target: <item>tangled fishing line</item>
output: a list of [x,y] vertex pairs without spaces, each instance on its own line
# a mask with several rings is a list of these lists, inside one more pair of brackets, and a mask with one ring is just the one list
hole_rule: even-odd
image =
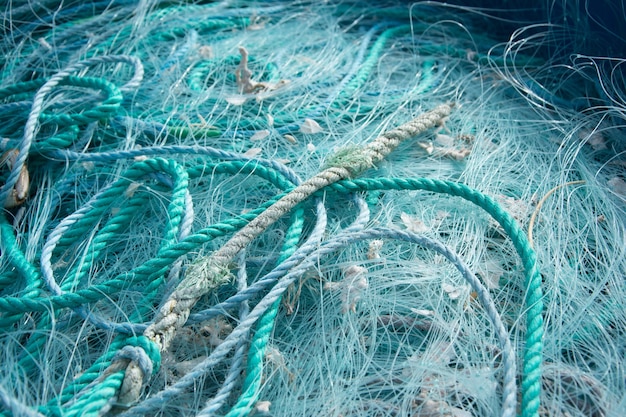
[[593,19],[572,7],[580,27],[529,21],[502,17],[502,11],[424,2],[295,2],[69,1],[46,0],[4,7],[0,86],[1,185],[0,246],[0,416],[250,416],[620,416],[626,414],[626,212],[626,152],[623,59],[587,54]]

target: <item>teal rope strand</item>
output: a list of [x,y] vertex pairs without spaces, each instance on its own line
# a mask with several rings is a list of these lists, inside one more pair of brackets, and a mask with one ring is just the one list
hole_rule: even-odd
[[[175,172],[170,175],[180,177],[186,175],[175,162],[157,159],[138,162],[121,177],[125,180],[120,180],[103,194],[104,198],[98,199],[90,208],[90,213],[98,212],[102,215],[133,180],[160,170],[166,169],[170,165],[178,168],[168,170]],[[192,177],[197,178],[208,172],[215,174],[253,174],[267,180],[278,187],[293,187],[292,183],[275,171],[258,164],[253,161],[233,161],[215,164],[198,164],[191,166],[188,170]],[[222,227],[221,233],[214,233],[211,228],[203,229],[198,235],[203,238],[199,241],[196,236],[191,236],[188,242],[178,242],[173,245],[184,248],[181,254],[180,249],[177,255],[168,258],[166,254],[172,250],[171,245],[163,245],[160,250],[166,259],[165,265],[172,261],[216,236],[236,230],[263,211],[263,207],[247,214],[238,219],[224,222],[223,225],[233,224],[237,227]],[[70,386],[64,392],[60,398],[65,402],[75,397],[78,392],[100,375],[103,369],[110,364],[110,360],[116,351],[122,348],[125,344],[121,342],[112,344],[110,352],[99,360]],[[71,245],[73,240],[90,230],[94,221],[98,221],[96,216],[90,219],[86,215],[63,236],[63,242],[59,242],[60,246],[67,248]],[[178,182],[180,186],[171,193],[180,199],[184,198],[185,183]],[[176,237],[177,227],[166,226],[169,241]],[[169,222],[175,225],[179,223],[180,214],[170,214]],[[142,266],[150,278],[155,275],[154,269],[148,264]],[[31,346],[30,352],[35,352],[45,344],[45,337],[41,342]],[[125,279],[123,273],[118,283],[127,286],[132,283]],[[157,274],[163,274],[168,267],[164,265],[156,270]],[[175,207],[177,198],[172,197],[172,203]],[[46,311],[50,307],[49,303],[44,303],[49,305],[41,311]],[[189,245],[190,241],[194,244],[190,249]],[[157,257],[156,261],[163,261]],[[79,302],[77,306],[84,304]],[[121,210],[117,215],[121,215]]]
[[[210,226],[203,229],[170,246],[160,254],[160,257],[150,259],[132,271],[120,274],[111,280],[69,293],[58,296],[26,298],[22,297],[6,297],[0,298],[0,312],[21,313],[32,311],[46,312],[51,308],[72,308],[98,301],[111,295],[123,288],[143,280],[149,280],[156,274],[163,274],[171,264],[181,257],[214,239],[236,231],[252,220],[285,194],[281,193],[255,210]],[[252,162],[233,161],[219,164],[196,165],[189,170],[190,177],[196,178],[214,166],[217,173],[228,173],[236,171],[244,175],[251,173],[258,173],[260,177],[269,181],[279,188],[286,187],[292,188],[294,185],[272,170]],[[91,230],[91,222],[79,232],[70,231],[62,236],[65,240],[72,232],[74,239]],[[97,206],[104,210],[106,206],[106,199],[99,199]],[[124,177],[125,185],[130,183],[129,179],[133,171],[128,171]],[[112,193],[108,205],[116,199],[116,194]],[[60,241],[56,248],[63,246]],[[64,247],[68,247],[71,242],[67,242]],[[81,221],[88,222],[86,217]],[[91,221],[97,221],[96,217]]]
[[[90,368],[87,369],[62,391],[58,398],[50,401],[47,406],[53,409],[55,405],[67,403],[81,391],[91,384],[101,375],[103,370],[110,366],[115,354],[125,346],[136,346],[142,348],[151,359],[153,366],[153,375],[157,373],[161,364],[161,356],[159,350],[148,338],[141,336],[135,336],[131,337],[123,336],[119,336],[110,344],[108,351],[95,361]],[[58,412],[54,414],[62,414]]]
[[97,417],[101,416],[103,411],[109,409],[112,405],[112,401],[115,399],[124,379],[124,372],[120,371],[109,375],[92,388],[89,392],[83,395],[66,410],[62,413],[63,417]]
[[[169,171],[174,178],[182,178],[178,191],[174,190],[173,204],[180,204],[180,200],[184,201],[184,191],[186,187],[186,174],[179,165],[172,161],[158,160],[147,160],[135,167],[134,176],[133,171],[129,170],[130,174],[123,180],[117,182],[117,186],[112,187],[102,194],[106,197],[108,192],[109,199],[96,200],[90,208],[90,216],[86,215],[73,224],[76,228],[67,230],[51,253],[44,247],[41,264],[47,281],[47,287],[55,293],[59,291],[70,291],[82,281],[87,275],[102,251],[116,235],[129,225],[135,212],[141,208],[150,196],[149,194],[140,194],[122,207],[120,211],[115,217],[111,217],[90,243],[89,252],[89,262],[81,262],[69,272],[68,279],[59,286],[54,282],[53,275],[50,265],[50,259],[53,253],[68,249],[77,240],[82,240],[83,235],[88,234],[93,227],[93,223],[98,221],[108,208],[109,204],[119,198],[126,188],[131,179],[138,178],[141,174],[159,170]],[[47,344],[47,338],[44,332],[37,332],[30,337],[24,351],[29,353],[22,358],[20,365],[27,369],[31,369],[35,366],[32,358],[38,357],[37,353]],[[79,314],[89,318],[94,324],[107,328],[112,326],[105,321],[96,316],[91,316],[86,310],[79,310]],[[175,233],[181,218],[181,214],[169,213],[167,230],[174,228]],[[49,315],[44,315],[38,325],[39,330],[49,328],[53,324]],[[25,294],[19,299],[38,299],[37,295],[31,296]],[[152,304],[147,302],[139,304],[144,310]],[[153,292],[153,286],[147,285],[148,289]],[[80,308],[85,302],[72,307]],[[134,314],[139,314],[138,308]],[[165,233],[172,235],[171,231]],[[61,297],[65,294],[57,294]]]
[[[246,374],[241,393],[236,403],[231,409],[225,417],[245,416],[249,414],[258,396],[262,381],[263,363],[268,342],[272,333],[282,297],[279,297],[263,315],[260,319],[249,348]],[[304,223],[304,210],[299,208],[291,216],[292,222],[290,227],[287,232],[284,244],[277,264],[280,264],[288,258],[295,252],[299,240],[301,236]]]
[[[12,282],[3,278],[11,276],[5,273],[0,280],[0,290],[4,289],[7,285],[23,284],[24,288],[21,297],[35,298],[39,296],[41,283],[41,276],[39,272],[26,258],[21,250],[15,238],[12,226],[8,223],[4,211],[0,215],[0,251],[16,269],[18,274],[17,279],[23,282]],[[5,316],[0,316],[0,332],[8,330],[8,328],[21,319],[24,314],[19,312]]]
[[[4,211],[0,212],[0,237],[1,251],[3,255],[16,269],[21,279],[26,286],[40,285],[40,274],[34,265],[28,261],[20,249],[15,237],[12,226],[9,224]],[[0,290],[5,288],[0,280]],[[7,284],[15,284],[15,281]]]
[[385,47],[388,41],[399,34],[410,32],[410,26],[404,25],[385,30],[377,39],[371,49],[367,57],[360,67],[359,70],[352,80],[347,84],[345,88],[341,93],[340,97],[344,99],[334,103],[334,106],[341,106],[345,104],[345,98],[353,95],[355,91],[362,87],[372,71],[374,66],[378,64],[381,54],[385,51]]

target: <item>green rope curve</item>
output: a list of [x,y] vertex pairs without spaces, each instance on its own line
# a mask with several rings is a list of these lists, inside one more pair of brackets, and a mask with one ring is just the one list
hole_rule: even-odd
[[[272,333],[282,297],[279,297],[260,319],[250,345],[246,375],[240,395],[236,403],[227,414],[226,417],[247,416],[257,400],[261,385],[263,370],[263,363],[267,346]],[[287,232],[281,254],[276,264],[280,264],[295,252],[299,240],[302,234],[304,223],[304,210],[300,207],[294,211],[291,217],[292,222]]]

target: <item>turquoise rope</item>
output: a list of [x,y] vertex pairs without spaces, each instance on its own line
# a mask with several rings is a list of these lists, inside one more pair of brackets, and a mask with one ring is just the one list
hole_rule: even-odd
[[360,67],[359,70],[352,80],[348,83],[342,92],[341,97],[344,101],[335,102],[335,106],[341,106],[345,104],[345,100],[353,95],[355,91],[362,87],[372,71],[374,67],[379,61],[382,54],[385,50],[386,45],[393,37],[403,33],[410,33],[411,27],[407,25],[397,26],[386,30],[377,38],[370,51],[367,57]]
[[[522,389],[522,415],[528,417],[537,415],[540,402],[543,323],[543,308],[541,279],[536,262],[536,256],[528,241],[527,236],[514,219],[491,198],[462,184],[447,181],[427,179],[385,179],[364,179],[349,181],[343,181],[329,187],[335,191],[346,193],[362,191],[395,190],[424,190],[461,197],[479,206],[492,216],[503,228],[512,241],[525,267],[527,293],[525,302],[527,306],[526,318],[527,324],[526,347],[524,358]],[[244,383],[244,389],[237,404],[229,412],[228,417],[241,416],[248,414],[258,393],[262,368],[262,358],[253,356],[248,362],[248,374]],[[278,300],[263,316],[258,326],[252,346],[259,342],[259,350],[264,348],[271,333],[279,302]]]
[[[25,286],[21,293],[21,297],[35,298],[39,296],[41,292],[40,288],[42,283],[39,271],[26,258],[21,250],[15,238],[13,228],[7,221],[5,213],[3,211],[0,215],[0,251],[17,270],[17,274],[3,274],[0,278],[0,291],[9,285],[14,285]],[[10,330],[11,326],[22,318],[23,314],[18,312],[0,318],[0,332]]]
[[[524,355],[522,386],[522,416],[527,417],[536,416],[540,405],[543,323],[543,308],[541,278],[536,262],[536,255],[529,243],[526,235],[514,219],[491,198],[462,184],[441,180],[419,179],[378,178],[380,179],[364,179],[349,181],[342,181],[327,188],[343,193],[384,190],[422,190],[446,194],[463,198],[475,204],[484,210],[498,222],[512,241],[514,246],[524,265],[526,278],[526,328],[526,349]],[[240,397],[241,408],[234,408],[228,416],[244,415],[254,398],[255,392],[251,389]],[[257,367],[246,385],[251,387],[262,370],[262,361],[256,361],[249,364]],[[261,340],[268,338],[273,326],[267,323],[263,326],[259,325],[259,329],[263,329],[264,335],[257,331],[255,338]]]
[[98,382],[97,386],[89,392],[83,395],[77,400],[67,409],[62,412],[62,417],[97,417],[102,415],[102,410],[111,407],[111,400],[115,398],[122,385],[125,375],[123,371],[118,371],[106,377],[102,380]]
[[[104,192],[102,196],[93,203],[89,212],[75,223],[62,237],[55,248],[56,253],[68,250],[75,241],[81,241],[85,235],[89,235],[95,223],[99,221],[112,203],[119,199],[131,181],[153,172],[165,171],[169,169],[173,177],[180,176],[182,180],[174,190],[172,204],[179,205],[184,198],[184,191],[186,187],[186,175],[178,164],[160,159],[155,159],[135,164],[134,169],[130,169],[115,185]],[[129,225],[135,213],[143,206],[150,195],[142,193],[137,193],[135,198],[123,206],[117,216],[109,218],[106,224],[94,237],[90,244],[89,250],[90,262],[81,262],[68,273],[68,279],[60,285],[60,289],[66,292],[71,290],[88,276],[89,271],[103,250],[116,235]],[[33,370],[36,366],[33,359],[38,357],[37,353],[47,344],[47,337],[45,333],[40,331],[33,334],[24,348],[26,353],[19,362],[23,368]],[[167,228],[176,230],[180,221],[180,215],[173,211],[169,215]],[[46,314],[42,317],[38,327],[41,331],[53,325],[50,315]],[[29,299],[41,301],[45,303],[46,299],[36,295],[25,294],[18,298],[24,300]],[[149,311],[150,303],[140,303],[134,314]],[[110,327],[96,316],[90,318],[105,327]],[[77,309],[85,303],[72,306]],[[90,313],[80,310],[86,317]],[[47,283],[49,288],[57,284]],[[112,297],[113,293],[103,294]],[[147,288],[155,291],[149,284]],[[47,312],[48,308],[39,311]],[[167,238],[164,243],[169,243]],[[8,297],[1,299],[5,301]]]
[[[271,336],[279,309],[282,297],[279,297],[260,319],[249,347],[246,375],[240,395],[236,403],[227,414],[226,417],[246,416],[250,413],[253,406],[258,397],[262,381],[263,367],[263,363],[267,346]],[[304,211],[300,206],[291,216],[292,223],[287,232],[281,254],[276,264],[281,264],[295,252],[298,242],[301,237],[302,231],[304,224]]]
[[[150,259],[132,271],[121,274],[105,283],[95,284],[87,288],[64,294],[60,296],[52,296],[45,299],[38,298],[6,297],[0,298],[0,312],[19,313],[40,311],[44,312],[51,308],[71,308],[98,301],[111,296],[116,292],[123,288],[143,280],[148,280],[155,274],[161,274],[177,259],[218,237],[234,232],[245,225],[281,197],[281,193],[258,208],[250,212],[204,228],[163,250],[160,257]],[[281,188],[285,186],[292,188],[292,184],[268,168],[263,168],[253,163],[234,162],[202,166],[196,166],[190,170],[190,178],[196,178],[204,172],[211,172],[211,168],[215,167],[217,173],[229,173],[240,170],[243,175],[253,172],[258,172],[261,177],[270,181],[276,181],[275,185]],[[74,238],[82,235],[78,232],[73,232]],[[90,229],[89,225],[84,229],[79,229],[83,232]],[[69,234],[65,234],[64,238],[68,238]],[[115,194],[110,199],[115,200]],[[105,200],[98,200],[101,204]]]
[[[99,410],[111,400],[119,391],[125,372],[117,372],[107,377],[103,382],[93,386],[85,395],[81,396],[79,400],[72,404],[70,410],[58,407],[58,403],[64,404],[73,399],[76,395],[95,381],[110,364],[117,351],[121,350],[125,346],[136,346],[142,348],[150,359],[153,365],[152,375],[156,375],[161,366],[161,357],[159,349],[154,343],[144,336],[132,337],[118,337],[112,343],[107,352],[63,390],[58,399],[52,400],[45,409],[52,414],[65,417],[67,411],[72,415],[98,415]],[[92,403],[98,404],[87,408],[83,408]],[[81,414],[83,412],[91,414]]]
[[525,266],[528,292],[526,297],[527,311],[527,337],[522,386],[522,398],[523,416],[535,416],[539,405],[541,370],[542,335],[543,331],[541,279],[536,264],[536,257],[524,233],[508,213],[502,210],[495,201],[484,195],[461,184],[445,181],[426,179],[370,179],[366,180],[343,181],[330,187],[335,190],[343,193],[374,190],[423,190],[448,194],[461,197],[476,204],[488,212],[493,218],[499,222],[506,232],[512,239],[513,243]]

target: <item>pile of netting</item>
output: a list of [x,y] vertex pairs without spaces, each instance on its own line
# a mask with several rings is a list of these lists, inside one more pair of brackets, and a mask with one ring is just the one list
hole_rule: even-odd
[[626,101],[623,59],[584,54],[590,43],[583,9],[576,7],[575,25],[524,21],[522,13],[463,8],[429,2],[292,2],[66,1],[43,1],[4,5],[0,63],[0,251],[0,416],[17,416],[435,416],[614,417],[626,415]]

